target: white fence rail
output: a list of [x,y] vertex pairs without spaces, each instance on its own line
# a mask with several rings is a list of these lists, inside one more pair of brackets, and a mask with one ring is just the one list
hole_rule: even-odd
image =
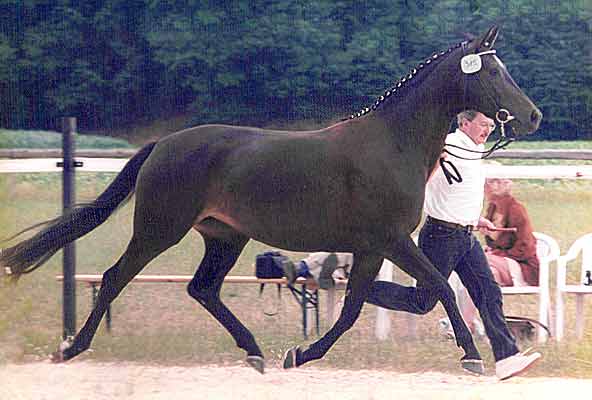
[[[541,149],[537,150],[529,149],[503,149],[494,153],[489,157],[492,159],[546,159],[581,160],[592,160],[592,149]],[[62,149],[0,149],[0,158],[20,159],[39,158],[62,158]],[[139,149],[122,148],[118,149],[79,149],[75,151],[75,157],[96,158],[128,158],[134,155]]]
[[[517,179],[592,179],[592,165],[548,165],[516,166],[491,164],[486,169],[487,177],[493,177]],[[33,159],[6,159],[0,160],[0,173],[57,172],[61,172],[62,168],[57,166],[58,162],[62,161],[61,158],[35,158]],[[119,172],[128,160],[124,158],[96,158],[76,157],[76,160],[82,162],[83,166],[75,169],[79,172]]]

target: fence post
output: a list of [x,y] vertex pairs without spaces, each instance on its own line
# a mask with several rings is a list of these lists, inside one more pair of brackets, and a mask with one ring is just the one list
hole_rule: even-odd
[[[64,339],[75,335],[76,331],[76,316],[75,273],[75,243],[73,242],[64,246],[63,251],[63,335]],[[62,119],[62,125],[63,139],[62,143],[63,157],[63,162],[57,164],[62,166],[63,170],[63,212],[67,213],[74,204],[75,196],[75,170],[74,151],[75,147],[74,136],[76,129],[76,119],[69,117]]]

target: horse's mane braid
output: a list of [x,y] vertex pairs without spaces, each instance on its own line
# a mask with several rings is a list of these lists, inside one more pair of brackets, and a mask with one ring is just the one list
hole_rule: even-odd
[[430,65],[437,60],[441,59],[441,57],[451,53],[454,49],[461,47],[465,42],[461,42],[445,51],[437,52],[414,68],[411,69],[409,73],[400,78],[391,88],[386,90],[370,107],[365,107],[356,113],[350,115],[348,119],[352,119],[361,117],[376,109],[390,97],[398,91],[406,87],[408,83],[417,75],[419,71]]

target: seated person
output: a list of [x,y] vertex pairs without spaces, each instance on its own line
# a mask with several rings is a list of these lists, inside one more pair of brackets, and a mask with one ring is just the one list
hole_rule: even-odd
[[539,262],[536,252],[536,239],[533,234],[533,228],[525,208],[519,201],[512,196],[511,191],[512,181],[508,179],[486,179],[485,190],[485,197],[489,203],[486,214],[486,218],[493,222],[495,226],[505,228],[509,227],[516,228],[517,232],[497,231],[491,231],[483,230],[486,242],[485,252],[493,274],[500,286],[539,286]]
[[[485,218],[493,222],[497,228],[516,228],[516,232],[508,231],[492,231],[485,229],[479,229],[484,235],[486,243],[484,251],[494,278],[500,286],[539,286],[539,262],[536,252],[536,239],[533,234],[533,228],[525,208],[511,193],[512,180],[506,179],[492,178],[485,181],[485,198],[488,203]],[[482,329],[477,317],[477,310],[466,292],[465,288],[460,284],[456,287],[457,298],[463,318],[473,333],[479,334]],[[446,317],[439,322],[445,336],[453,337],[453,333]]]
[[315,252],[296,263],[289,261],[283,263],[284,274],[291,285],[299,277],[313,277],[321,289],[327,289],[333,287],[335,283],[334,279],[347,279],[353,263],[353,255],[350,253]]

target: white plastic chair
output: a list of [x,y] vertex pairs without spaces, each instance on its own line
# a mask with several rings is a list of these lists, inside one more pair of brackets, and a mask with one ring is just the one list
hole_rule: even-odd
[[[531,294],[539,296],[539,312],[538,321],[545,325],[551,329],[550,324],[549,312],[550,308],[549,273],[550,263],[558,259],[560,253],[560,249],[556,240],[550,236],[539,232],[532,232],[537,241],[536,246],[537,255],[539,259],[539,286],[509,286],[501,287],[501,290],[504,295],[526,295]],[[469,297],[465,287],[461,283],[459,278],[453,273],[450,278],[449,281],[455,292],[459,306],[464,301],[469,301]],[[538,341],[541,343],[547,340],[547,332],[543,327],[538,327],[537,332]]]
[[[518,295],[533,294],[539,296],[539,312],[538,321],[549,327],[549,319],[550,299],[549,286],[549,271],[550,263],[558,259],[560,253],[560,249],[556,240],[545,234],[538,232],[532,232],[537,240],[536,247],[540,265],[539,268],[539,286],[505,286],[500,288],[504,295]],[[547,332],[543,327],[538,327],[538,342],[541,343],[547,341]]]
[[[583,338],[584,332],[584,295],[592,295],[592,285],[585,285],[588,281],[586,274],[587,270],[592,274],[592,233],[589,233],[576,240],[571,246],[566,254],[559,257],[557,269],[556,306],[556,340],[561,341],[564,335],[564,294],[571,294],[576,296],[576,327],[575,325],[576,337],[579,339]],[[582,254],[581,261],[581,271],[579,275],[579,281],[574,284],[567,284],[567,267],[568,263],[577,259],[580,253]]]

